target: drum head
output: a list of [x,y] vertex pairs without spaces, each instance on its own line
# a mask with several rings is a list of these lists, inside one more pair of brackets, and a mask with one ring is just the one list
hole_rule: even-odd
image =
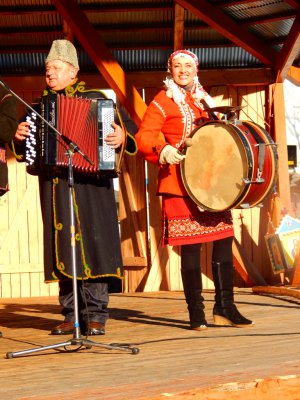
[[192,145],[184,150],[186,157],[181,164],[181,172],[184,185],[190,197],[201,207],[206,210],[213,211],[222,211],[230,209],[237,203],[246,186],[242,178],[248,178],[250,173],[248,164],[247,143],[243,143],[244,140],[232,125],[220,122],[209,122],[196,129],[192,135]]

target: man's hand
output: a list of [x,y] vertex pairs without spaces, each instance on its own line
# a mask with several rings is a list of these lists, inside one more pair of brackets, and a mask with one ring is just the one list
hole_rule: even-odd
[[114,132],[111,133],[106,136],[105,141],[110,147],[115,149],[119,147],[123,142],[124,139],[123,134],[122,128],[118,125],[113,122],[112,125],[113,129],[114,127]]
[[15,136],[15,139],[19,141],[21,141],[25,140],[29,133],[29,122],[21,122],[18,126]]

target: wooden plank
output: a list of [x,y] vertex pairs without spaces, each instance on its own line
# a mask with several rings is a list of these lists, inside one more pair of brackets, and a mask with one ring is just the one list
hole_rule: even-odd
[[13,298],[17,298],[21,297],[21,281],[19,272],[14,274],[11,274],[10,278],[11,292],[11,296],[9,296]]
[[2,292],[1,294],[2,298],[11,298],[12,296],[11,277],[11,275],[7,273],[5,274],[1,274],[1,282]]
[[35,273],[31,272],[29,276],[30,282],[30,297],[36,297],[41,296],[40,283],[40,274],[39,272]]
[[39,272],[43,271],[43,264],[25,263],[26,264],[15,263],[17,264],[10,264],[9,267],[9,269],[7,265],[0,265],[0,273],[24,273],[35,272]]
[[126,188],[126,194],[128,198],[129,206],[131,213],[130,217],[131,217],[132,224],[131,228],[135,232],[139,254],[142,258],[146,259],[146,249],[144,237],[142,231],[141,233],[140,225],[137,218],[138,207],[135,198],[135,194],[130,177],[126,164],[126,158],[124,161],[122,168],[122,176],[124,180],[124,188]]
[[126,268],[131,267],[136,267],[140,268],[144,267],[148,265],[148,261],[146,256],[142,257],[136,257],[138,256],[131,257],[125,256],[124,258],[123,256],[123,261],[124,265]]
[[22,273],[21,276],[21,290],[20,297],[31,297],[30,277],[30,273]]
[[[27,208],[30,203],[31,194],[35,189],[37,181],[32,176],[28,182],[28,186],[27,190],[23,193],[23,197],[18,205],[12,200],[13,196],[9,196],[9,201],[10,207],[14,210],[10,212],[10,223],[9,230],[2,244],[0,251],[0,260],[2,257],[9,249],[13,248],[15,253],[18,253],[14,250],[16,249],[15,242],[18,235],[19,229],[24,229],[23,234],[24,238],[28,237],[26,236],[27,229]],[[28,247],[27,239],[26,239],[27,247]],[[20,224],[23,222],[23,225]]]
[[[107,323],[105,336],[88,338],[101,345],[113,343],[127,344],[139,348],[140,353],[136,355],[122,351],[112,350],[94,346],[74,351],[74,346],[57,350],[51,349],[9,360],[5,358],[7,352],[14,352],[37,347],[53,345],[70,339],[70,336],[60,337],[49,335],[50,330],[63,319],[57,297],[46,297],[14,299],[2,299],[0,306],[2,337],[0,341],[0,367],[3,372],[0,377],[0,398],[13,400],[28,399],[35,400],[80,399],[93,400],[97,399],[114,400],[162,400],[169,397],[179,400],[269,400],[276,399],[285,400],[298,399],[300,378],[292,396],[286,384],[299,376],[299,355],[297,350],[300,337],[299,298],[287,298],[266,293],[262,296],[247,289],[235,291],[235,301],[241,313],[254,320],[256,325],[248,329],[216,327],[213,322],[212,313],[214,302],[214,294],[208,291],[204,293],[206,315],[210,327],[204,332],[188,330],[188,315],[183,292],[160,292],[111,295],[109,307],[110,318]],[[249,388],[257,388],[259,384],[261,389],[260,396],[247,396]],[[101,379],[94,379],[97,370],[101,371]],[[112,378],[118,370],[118,379]]]

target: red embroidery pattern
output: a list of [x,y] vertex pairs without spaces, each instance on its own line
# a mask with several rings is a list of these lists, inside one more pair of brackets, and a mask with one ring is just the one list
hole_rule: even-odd
[[228,230],[232,231],[232,224],[228,224],[224,222],[220,222],[217,226],[202,225],[198,222],[194,220],[186,219],[182,219],[180,220],[168,220],[168,234],[169,238],[173,238],[190,237],[198,236],[199,237],[205,235],[214,235]]

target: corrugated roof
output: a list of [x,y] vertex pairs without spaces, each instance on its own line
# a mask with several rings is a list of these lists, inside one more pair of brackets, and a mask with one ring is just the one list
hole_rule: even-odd
[[[298,23],[300,5],[295,1],[268,0],[264,1],[235,1],[212,0],[204,2],[190,1],[191,7],[185,7],[184,16],[183,47],[192,49],[199,55],[203,68],[232,68],[265,66],[264,56],[260,59],[255,52],[248,48],[247,35],[253,35],[254,40],[258,39],[261,43],[263,52],[264,45],[273,50],[275,55],[283,48],[295,23]],[[164,70],[169,53],[173,51],[175,30],[174,26],[175,14],[175,1],[171,0],[160,1],[154,0],[80,0],[78,3],[106,45],[125,70]],[[44,60],[53,40],[64,37],[64,21],[51,0],[2,0],[0,4],[0,66],[2,74],[22,74],[40,72],[44,67]],[[82,72],[88,72],[96,70],[90,58],[75,37],[75,43],[78,49]],[[232,33],[237,37],[241,34],[241,45],[234,44],[228,21],[241,27]],[[193,10],[199,4],[206,4],[208,20]],[[297,49],[293,62],[298,65],[300,57],[300,51]],[[228,19],[222,26],[222,20],[218,16],[220,12]],[[203,7],[198,7],[203,13]],[[211,12],[212,6],[215,13]]]

